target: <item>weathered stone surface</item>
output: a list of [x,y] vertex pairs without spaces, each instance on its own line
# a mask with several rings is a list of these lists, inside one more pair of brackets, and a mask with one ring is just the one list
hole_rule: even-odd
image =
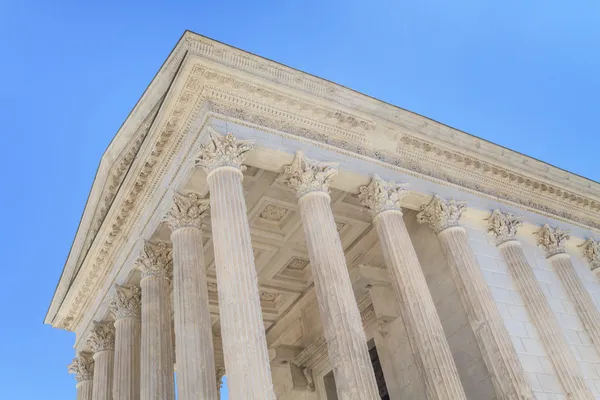
[[483,277],[476,258],[470,246],[466,231],[458,224],[466,204],[453,201],[443,201],[439,196],[435,196],[429,204],[423,206],[417,218],[420,223],[426,223],[436,232],[453,274],[461,299],[487,367],[490,372],[499,399],[533,399],[532,390],[525,376],[524,371],[490,291]]
[[211,219],[218,287],[219,307],[224,360],[228,378],[229,392],[232,399],[275,400],[274,395],[256,272],[247,214],[242,185],[242,163],[246,153],[252,148],[250,143],[236,140],[231,134],[224,137],[213,137],[211,142],[204,147],[195,162],[207,172],[210,191]]
[[568,398],[577,399],[593,399],[594,397],[585,383],[584,376],[549,304],[530,266],[520,243],[516,239],[517,228],[521,225],[521,219],[509,214],[505,214],[496,209],[488,219],[489,231],[497,236],[499,249],[508,267],[512,277],[524,301],[525,305],[545,347],[559,379],[567,394]]
[[361,187],[359,197],[363,206],[372,213],[394,290],[399,301],[401,313],[411,344],[412,351],[416,359],[420,374],[425,382],[426,393],[429,399],[466,399],[464,391],[435,306],[417,256],[412,244],[402,216],[400,201],[407,191],[393,182],[385,182],[375,175],[369,185]]
[[217,399],[217,390],[214,383],[215,377],[215,368],[211,320],[209,306],[201,227],[202,221],[209,209],[208,200],[200,199],[194,192],[186,196],[175,194],[174,203],[167,217],[172,230],[171,239],[173,246],[173,309],[174,307],[178,399],[185,400],[202,399],[213,400]]
[[316,293],[328,351],[329,360],[333,369],[339,398],[345,400],[376,399],[379,395],[368,351],[367,342],[360,315],[354,295],[343,250],[331,208],[328,192],[330,178],[337,172],[333,164],[316,162],[298,153],[293,164],[285,168],[280,181],[286,183],[296,192],[310,258],[312,264]]
[[146,242],[138,263],[142,273],[142,279],[140,284],[142,292],[141,319],[141,367],[140,396],[141,400],[174,400],[174,365],[171,293],[171,284],[170,280],[172,263],[172,254],[171,249],[165,242],[155,243]]
[[76,400],[92,400],[93,390],[93,373],[94,361],[91,353],[81,352],[78,356],[74,358],[72,362],[68,367],[69,373],[75,374],[77,382],[76,386],[77,392]]
[[125,400],[138,400],[140,396],[140,368],[141,316],[141,288],[137,286],[125,286],[115,285],[115,293],[111,307],[116,319],[114,324],[115,328],[115,341],[113,391],[114,399]]

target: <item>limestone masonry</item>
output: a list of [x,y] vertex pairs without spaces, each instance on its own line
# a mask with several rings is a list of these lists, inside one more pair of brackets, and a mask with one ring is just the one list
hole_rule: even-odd
[[218,399],[222,376],[227,376],[231,399],[342,400],[401,399],[477,400],[558,399],[600,399],[600,281],[600,188],[599,184],[335,84],[186,31],[117,134],[102,159],[71,250],[44,322],[75,333],[74,358],[67,371],[75,375],[78,400],[174,400],[178,400]]

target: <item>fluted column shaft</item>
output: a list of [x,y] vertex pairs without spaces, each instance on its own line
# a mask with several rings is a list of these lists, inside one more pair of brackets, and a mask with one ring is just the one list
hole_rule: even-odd
[[78,382],[76,386],[77,392],[76,399],[79,400],[92,400],[93,390],[93,381],[91,380],[85,380]]
[[586,289],[577,273],[569,255],[565,253],[560,253],[547,258],[558,275],[569,298],[574,305],[578,315],[598,352],[600,353],[600,313],[595,305],[593,300],[587,289]]
[[366,337],[352,287],[341,242],[331,208],[329,195],[321,191],[312,191],[299,198],[299,207],[313,272],[315,288],[328,349],[329,359],[333,368],[338,395],[341,400],[358,399],[378,399],[378,391],[368,350]]
[[439,240],[452,271],[460,296],[486,365],[489,371],[499,399],[532,399],[533,395],[530,387],[525,377],[524,372],[508,333],[482,274],[475,256],[469,244],[467,234],[464,228],[459,226],[452,226],[438,233]]
[[191,226],[185,226],[174,230],[171,235],[173,246],[173,278],[176,350],[177,368],[178,400],[191,400],[200,399],[213,400],[217,399],[217,391],[215,385],[215,368],[211,321],[205,268],[203,255],[202,234],[199,228]]
[[139,317],[130,316],[121,318],[115,321],[115,341],[114,364],[114,387],[113,392],[115,400],[140,400],[140,355],[141,325]]
[[387,210],[375,216],[374,221],[391,278],[392,285],[399,300],[402,315],[416,361],[425,384],[427,399],[466,399],[464,391],[442,326],[434,303],[418,259],[402,217],[402,213],[398,210]]
[[168,278],[157,275],[150,275],[143,278],[141,282],[142,295],[141,316],[142,331],[141,336],[141,376],[140,391],[142,400],[174,400],[174,369],[173,346],[173,332],[171,314],[171,285]]
[[275,399],[273,388],[258,286],[258,282],[252,247],[242,184],[242,174],[239,168],[224,166],[212,170],[208,176],[210,191],[211,219],[217,277],[222,343],[225,366],[227,371],[230,396],[234,399]]
[[114,349],[108,349],[95,352],[93,356],[94,362],[93,391],[92,389],[92,400],[113,400],[112,392],[113,388],[113,377],[114,355]]
[[577,362],[552,311],[544,294],[527,260],[520,243],[515,240],[509,240],[498,246],[502,255],[508,266],[518,290],[524,299],[525,305],[553,364],[557,374],[569,398],[576,399],[593,399],[592,394],[585,383],[583,375]]

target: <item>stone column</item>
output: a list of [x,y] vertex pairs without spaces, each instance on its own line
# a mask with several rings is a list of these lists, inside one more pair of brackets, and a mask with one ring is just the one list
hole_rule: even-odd
[[436,233],[452,272],[462,302],[494,385],[498,399],[533,399],[533,394],[513,345],[473,252],[468,241],[466,230],[458,224],[466,205],[464,202],[446,201],[435,195],[430,203],[421,207],[421,211],[417,215],[418,223],[427,223]]
[[570,237],[568,233],[563,231],[558,227],[553,229],[548,225],[544,225],[541,230],[537,232],[537,241],[539,246],[545,250],[547,258],[555,271],[558,275],[569,298],[574,305],[578,315],[589,335],[592,342],[600,354],[600,313],[596,307],[592,298],[588,291],[583,284],[575,269],[570,257],[565,251],[565,243]]
[[585,382],[583,374],[572,352],[557,320],[528,262],[520,242],[516,240],[516,234],[518,227],[522,225],[522,219],[509,214],[505,214],[496,209],[488,219],[489,231],[497,236],[497,245],[509,269],[511,275],[524,301],[525,305],[551,361],[558,377],[569,399],[590,399],[594,398]]
[[140,400],[140,355],[141,325],[140,321],[141,311],[141,289],[137,286],[125,286],[115,285],[115,294],[111,302],[111,308],[115,318],[115,343],[114,360],[113,395],[115,400]]
[[203,168],[208,174],[207,178],[210,190],[211,220],[217,278],[221,331],[224,359],[228,377],[228,385],[231,399],[275,400],[274,396],[265,331],[261,308],[258,284],[242,183],[242,164],[246,153],[252,149],[251,143],[237,140],[229,133],[226,137],[213,136],[210,142],[203,147],[196,161],[196,165]]
[[173,338],[170,276],[172,264],[171,248],[164,242],[152,243],[147,241],[138,262],[138,266],[142,273],[141,288],[142,292],[141,319],[142,328],[141,335],[141,375],[140,388],[141,400],[174,400],[174,371]]
[[171,239],[173,246],[173,302],[175,325],[178,399],[183,400],[201,399],[217,400],[217,391],[214,383],[215,377],[215,368],[211,319],[210,315],[201,226],[209,207],[208,200],[199,199],[194,193],[185,196],[175,193],[173,206],[167,216],[167,221],[172,230]]
[[77,382],[76,389],[77,387],[77,393],[76,400],[92,400],[93,380],[93,371],[94,361],[91,353],[81,352],[78,356],[74,358],[72,362],[68,367],[69,373],[75,374]]
[[400,310],[408,335],[410,344],[425,385],[427,399],[442,399],[453,400],[466,398],[446,337],[424,275],[403,219],[400,202],[409,191],[392,182],[385,182],[375,174],[370,184],[360,188],[359,198],[362,205],[373,215],[373,222],[377,230],[393,289],[399,301]]
[[331,178],[337,173],[336,165],[331,163],[322,163],[305,158],[299,151],[293,163],[285,168],[279,179],[293,189],[297,196],[314,278],[315,289],[328,350],[329,359],[333,369],[339,399],[378,399],[378,390],[368,350],[366,337],[363,327],[359,310],[355,299],[343,249],[331,208],[328,191]]
[[112,400],[114,359],[115,331],[114,326],[112,322],[95,322],[88,339],[88,345],[92,348],[94,363],[94,368],[92,400]]

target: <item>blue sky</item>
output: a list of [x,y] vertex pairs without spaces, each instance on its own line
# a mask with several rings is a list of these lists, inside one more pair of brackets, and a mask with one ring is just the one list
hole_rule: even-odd
[[598,181],[598,117],[600,85],[600,4],[596,1],[441,1],[299,1],[207,2],[191,1],[151,2],[90,2],[3,0],[0,4],[0,128],[4,153],[0,160],[1,208],[4,220],[0,245],[3,262],[1,301],[4,306],[0,336],[0,399],[75,399],[75,379],[65,369],[73,355],[73,335],[41,324],[73,239],[102,152],[186,28],[336,82]]

